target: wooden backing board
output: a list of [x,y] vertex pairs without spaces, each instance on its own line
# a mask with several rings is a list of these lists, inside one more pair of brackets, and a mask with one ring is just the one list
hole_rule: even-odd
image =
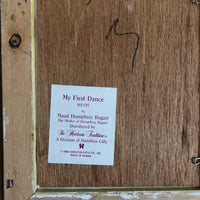
[[[3,195],[4,195],[3,193],[4,189],[3,185],[4,187],[3,178],[3,130],[2,126],[3,127],[2,125],[3,121],[1,116],[0,129],[1,129],[0,134],[1,139],[0,144],[0,200],[3,200]],[[2,93],[1,93],[0,97],[2,97]],[[0,91],[2,92],[2,90]],[[2,106],[2,103],[1,104]]]
[[[1,111],[0,121],[0,135],[1,139],[0,142],[0,200],[3,200],[4,193],[3,195],[4,188],[3,185],[4,187],[3,179],[4,175],[3,177],[3,121],[2,117],[3,117],[2,113]],[[1,107],[0,105],[0,109],[2,112],[2,84],[0,87],[0,98],[1,98],[0,103]],[[1,76],[2,78],[1,74],[2,75],[0,71],[0,83],[2,83]]]
[[[33,152],[32,143],[33,145],[32,118],[32,91],[31,68],[31,58],[32,54],[31,49],[31,1],[1,0],[1,16],[2,22],[1,26],[2,40],[2,67],[3,103],[3,122],[4,162],[4,192],[6,200],[10,200],[14,199],[19,200],[29,199],[35,190],[33,184]],[[9,41],[13,34],[18,34],[21,38],[21,43],[19,48],[11,48]],[[7,188],[8,184],[8,180],[13,180],[13,188]]]
[[[2,71],[0,71],[0,114],[1,112],[0,119],[0,139],[1,137],[0,142],[0,200],[3,200],[3,191],[4,191],[3,187],[4,183],[3,182],[3,120],[2,109],[3,111],[2,106]],[[0,60],[1,62],[1,58],[0,56]]]
[[[199,187],[199,168],[192,164],[191,159],[199,154],[199,8],[189,1],[175,0],[164,1],[156,0],[142,1],[128,0],[94,0],[87,6],[87,1],[59,0],[59,2],[38,0],[38,122],[38,149],[37,153],[38,165],[38,183],[40,187],[140,187],[163,186],[186,186]],[[115,162],[114,167],[48,164],[48,150],[51,84],[110,87],[118,88],[116,125]],[[131,63],[137,40],[135,35],[116,36],[112,31],[108,39],[105,38],[114,20],[119,19],[116,29],[118,33],[137,32],[140,36],[140,44],[135,61],[135,67],[132,74],[131,70]]]
[[133,200],[148,200],[153,199],[160,200],[164,200],[168,199],[173,200],[198,200],[199,198],[199,193],[194,191],[193,192],[187,191],[183,191],[175,192],[177,191],[165,192],[167,191],[160,192],[162,191],[154,192],[144,191],[142,192],[125,192],[95,193],[61,193],[63,194],[49,193],[37,194],[32,197],[33,200],[48,200],[53,199],[57,197],[60,200],[111,200],[128,200],[126,199]]
[[[4,182],[5,200],[27,200],[31,199],[38,200],[45,200],[56,199],[60,200],[77,199],[105,199],[109,200],[126,199],[148,199],[157,198],[158,200],[165,199],[170,199],[174,200],[183,199],[189,199],[194,200],[199,199],[200,192],[196,190],[192,191],[167,191],[149,192],[145,191],[141,192],[118,192],[108,193],[104,192],[100,193],[88,193],[84,192],[64,193],[45,193],[37,192],[34,183],[32,155],[33,155],[33,141],[32,137],[33,117],[32,103],[31,96],[33,95],[32,91],[31,68],[31,57],[33,54],[31,47],[31,4],[34,1],[29,1],[1,0],[2,17],[2,63],[3,85],[3,108],[4,146]],[[22,39],[22,43],[18,49],[11,49],[8,43],[10,36],[14,33],[19,33]],[[6,188],[8,179],[12,179],[14,182],[13,187],[9,189]]]
[[[3,180],[3,119],[2,110],[3,112],[2,105],[2,71],[0,71],[0,114],[1,112],[0,119],[0,136],[1,140],[0,141],[0,200],[3,200],[3,190],[4,192],[3,185],[4,185]],[[1,62],[1,58],[0,56],[0,60]],[[1,18],[0,21],[1,23]],[[1,27],[0,29],[1,31]]]

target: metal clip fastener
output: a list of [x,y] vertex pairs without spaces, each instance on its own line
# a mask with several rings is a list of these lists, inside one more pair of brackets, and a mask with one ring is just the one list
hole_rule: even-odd
[[193,160],[193,164],[197,166],[199,166],[200,164],[200,157],[194,157]]
[[7,189],[14,187],[13,186],[13,180],[9,180],[11,179],[7,180]]
[[200,0],[195,0],[195,2],[193,1],[194,4],[200,4]]

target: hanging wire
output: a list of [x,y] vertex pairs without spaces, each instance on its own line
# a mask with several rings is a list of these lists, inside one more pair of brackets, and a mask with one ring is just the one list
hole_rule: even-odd
[[106,34],[106,38],[107,40],[109,36],[112,31],[112,30],[114,26],[114,34],[118,36],[128,35],[132,34],[137,36],[137,45],[135,49],[132,61],[132,71],[133,73],[134,66],[134,62],[137,52],[139,45],[140,39],[139,34],[135,32],[119,33],[116,31],[116,28],[119,21],[118,17],[116,20],[114,20],[113,24],[111,26],[107,35]]
[[88,2],[87,3],[88,6],[90,4],[92,0],[88,0],[90,1]]

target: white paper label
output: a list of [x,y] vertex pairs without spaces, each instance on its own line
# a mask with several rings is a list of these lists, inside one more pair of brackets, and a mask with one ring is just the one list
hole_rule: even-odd
[[52,85],[51,96],[50,132],[49,137],[49,146],[48,163],[55,163],[77,164],[94,165],[113,165],[114,161],[114,152],[115,130],[116,99],[117,92],[117,88],[94,87],[74,86],[56,85]]

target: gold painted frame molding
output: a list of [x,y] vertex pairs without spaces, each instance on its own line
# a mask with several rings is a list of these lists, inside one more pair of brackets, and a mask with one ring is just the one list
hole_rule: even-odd
[[185,199],[196,200],[200,198],[200,190],[167,190],[137,191],[132,189],[104,190],[80,190],[57,190],[50,189],[46,190],[40,190],[37,186],[36,153],[36,76],[36,55],[35,57],[36,43],[36,4],[35,0],[26,0],[22,1],[12,0],[1,0],[1,15],[2,23],[1,27],[2,41],[2,59],[3,103],[3,121],[4,163],[4,188],[5,200],[25,200],[34,199],[32,200],[42,199],[46,200],[53,199],[62,200],[67,199],[106,200],[141,199],[158,199],[183,200]]

